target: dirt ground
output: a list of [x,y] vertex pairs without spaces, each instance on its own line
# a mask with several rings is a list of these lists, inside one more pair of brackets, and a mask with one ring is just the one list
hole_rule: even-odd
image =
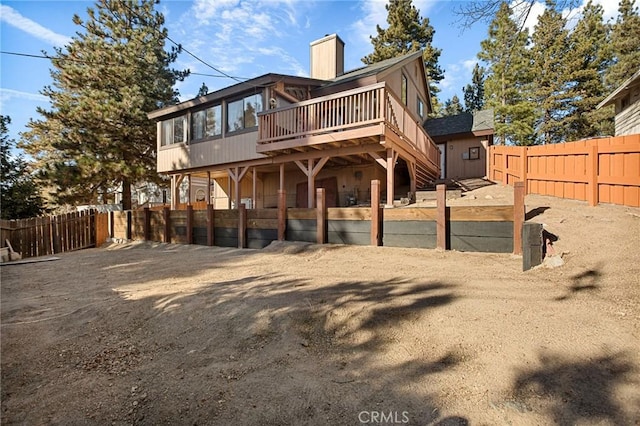
[[[639,425],[640,416],[640,209],[611,206],[590,207],[582,202],[529,195],[526,200],[528,215],[559,237],[553,248],[563,254],[564,266],[522,272],[522,258],[510,255],[445,252],[433,250],[276,243],[260,251],[144,243],[112,245],[63,255],[55,261],[1,267],[1,424],[124,424],[301,425],[413,424],[422,425]],[[509,203],[512,190],[498,185],[481,189],[453,203]]]

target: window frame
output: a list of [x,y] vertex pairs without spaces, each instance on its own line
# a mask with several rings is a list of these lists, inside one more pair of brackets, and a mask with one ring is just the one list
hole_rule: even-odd
[[[244,132],[253,131],[258,128],[258,113],[264,111],[264,101],[263,92],[257,93],[246,93],[240,96],[232,98],[226,101],[226,105],[224,109],[226,113],[225,134],[238,134]],[[246,107],[248,98],[253,98],[260,99],[260,109],[256,109],[254,113],[256,122],[254,126],[246,127]],[[230,120],[232,117],[229,111],[231,105],[239,102],[242,101],[242,127],[234,129],[230,126]]]
[[[175,145],[184,144],[188,143],[189,131],[189,125],[188,114],[184,114],[161,121],[161,129],[160,148],[165,148],[170,147]],[[176,120],[182,120],[182,141],[175,141],[176,133],[175,135],[176,128],[175,124]],[[167,127],[168,123],[169,125],[172,136],[170,142],[167,142],[167,134],[168,136]]]
[[421,97],[418,94],[417,99],[417,106],[416,104],[417,112],[418,116],[423,119],[425,118],[424,110],[425,104]]
[[[222,103],[217,103],[219,104],[214,104],[202,109],[191,112],[191,140],[194,142],[198,142],[217,138],[221,138],[223,135],[223,117],[222,110],[223,112]],[[207,132],[207,128],[209,124],[207,120],[208,118],[208,110],[214,110],[217,108],[218,110],[218,133],[215,133],[215,126],[214,129],[214,133],[210,135]],[[204,113],[204,118],[202,132],[202,137],[196,137],[197,134],[196,129],[196,114]]]

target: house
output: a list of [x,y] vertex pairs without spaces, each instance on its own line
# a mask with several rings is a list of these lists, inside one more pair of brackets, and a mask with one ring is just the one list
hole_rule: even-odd
[[440,151],[440,179],[454,179],[481,178],[487,175],[487,158],[488,147],[493,144],[494,126],[493,109],[488,109],[470,113],[466,112],[457,115],[431,119],[425,122],[424,128],[436,143]]
[[608,96],[597,106],[598,109],[609,105],[615,105],[615,136],[619,136],[640,133],[640,68],[634,74]]
[[315,188],[325,187],[328,207],[370,203],[370,180],[380,179],[386,205],[392,205],[394,198],[413,192],[439,176],[439,151],[421,125],[432,108],[421,51],[346,72],[343,71],[345,43],[334,33],[310,44],[310,78],[269,73],[179,104],[153,111],[148,117],[157,122],[157,172],[171,176],[171,201],[174,209],[181,182],[187,181],[188,200],[209,202],[216,208],[235,208],[240,202],[251,208],[277,207],[279,190],[285,190],[287,207],[314,207]]

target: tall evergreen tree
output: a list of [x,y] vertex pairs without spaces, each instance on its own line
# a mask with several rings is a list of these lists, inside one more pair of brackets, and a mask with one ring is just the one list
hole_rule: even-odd
[[463,112],[463,108],[457,95],[453,95],[453,97],[445,102],[443,113],[444,116],[450,116],[459,114]]
[[466,85],[463,90],[464,93],[465,111],[470,112],[478,111],[482,109],[484,105],[484,68],[480,67],[478,63],[476,63],[473,70],[471,84]]
[[606,83],[609,90],[613,90],[623,83],[627,79],[640,69],[640,17],[637,6],[634,6],[634,0],[620,0],[618,11],[619,15],[612,29],[611,38],[611,47],[613,51],[614,59],[614,63],[609,69],[606,76]]
[[21,155],[13,155],[12,151],[15,145],[14,140],[8,137],[8,125],[11,121],[10,117],[0,115],[0,218],[5,219],[16,219],[36,217],[45,211],[38,187],[32,175],[28,164]]
[[431,26],[428,18],[422,18],[418,9],[412,4],[412,0],[390,0],[385,7],[388,13],[387,20],[388,28],[384,29],[377,25],[377,35],[370,38],[375,51],[361,59],[366,64],[371,64],[423,49],[423,57],[431,96],[435,98],[439,90],[436,84],[444,78],[444,72],[437,62],[442,51],[432,46],[435,29]]
[[584,138],[614,134],[613,110],[612,106],[599,109],[595,107],[605,98],[608,93],[604,84],[604,75],[611,62],[611,50],[609,46],[609,27],[603,21],[603,7],[590,1],[585,6],[582,12],[582,16],[569,37],[569,48],[566,58],[568,73],[569,87],[568,91],[569,105],[568,114],[560,121],[565,132],[566,140],[576,140]]
[[568,69],[565,62],[565,58],[568,52],[568,32],[566,28],[566,21],[557,10],[554,0],[547,0],[545,12],[539,17],[532,36],[533,47],[530,52],[532,56],[532,71],[535,76],[531,94],[537,107],[536,116],[536,137],[539,143],[546,144],[564,141],[566,137],[562,123],[563,118],[568,114],[568,108],[569,96],[567,92],[569,82]]
[[533,133],[533,122],[534,104],[526,97],[526,90],[531,80],[530,65],[527,55],[528,31],[520,28],[511,16],[511,10],[507,3],[503,2],[493,21],[489,25],[488,38],[481,42],[481,51],[477,56],[487,64],[487,75],[484,86],[485,92],[485,105],[494,109],[496,142],[504,144],[530,145],[534,142]]
[[58,203],[89,203],[104,202],[104,195],[121,187],[124,209],[131,209],[131,185],[139,181],[158,181],[156,166],[156,125],[146,117],[148,112],[177,101],[177,93],[173,88],[176,80],[184,78],[188,73],[175,71],[168,67],[176,60],[179,49],[165,50],[165,41],[168,35],[162,14],[154,10],[155,0],[98,0],[94,8],[87,9],[88,19],[84,21],[76,15],[72,21],[81,28],[65,48],[56,50],[56,58],[52,60],[53,87],[47,86],[40,92],[51,100],[51,110],[37,109],[43,118],[29,123],[30,130],[23,135],[22,147],[36,159],[48,184],[56,188],[54,196]]

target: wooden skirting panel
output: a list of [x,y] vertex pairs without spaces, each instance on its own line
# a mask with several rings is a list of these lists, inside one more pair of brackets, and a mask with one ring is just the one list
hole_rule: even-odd
[[[292,219],[288,211],[288,215],[286,229],[286,241],[316,242],[317,223],[314,215],[313,219]],[[311,210],[315,214],[315,210],[311,209],[304,209],[307,210]]]
[[214,245],[221,247],[238,247],[238,228],[231,228],[215,227],[214,232]]
[[333,220],[329,219],[327,222],[328,231],[327,235],[328,243],[335,244],[362,245],[370,245],[370,239],[371,227],[370,220]]

